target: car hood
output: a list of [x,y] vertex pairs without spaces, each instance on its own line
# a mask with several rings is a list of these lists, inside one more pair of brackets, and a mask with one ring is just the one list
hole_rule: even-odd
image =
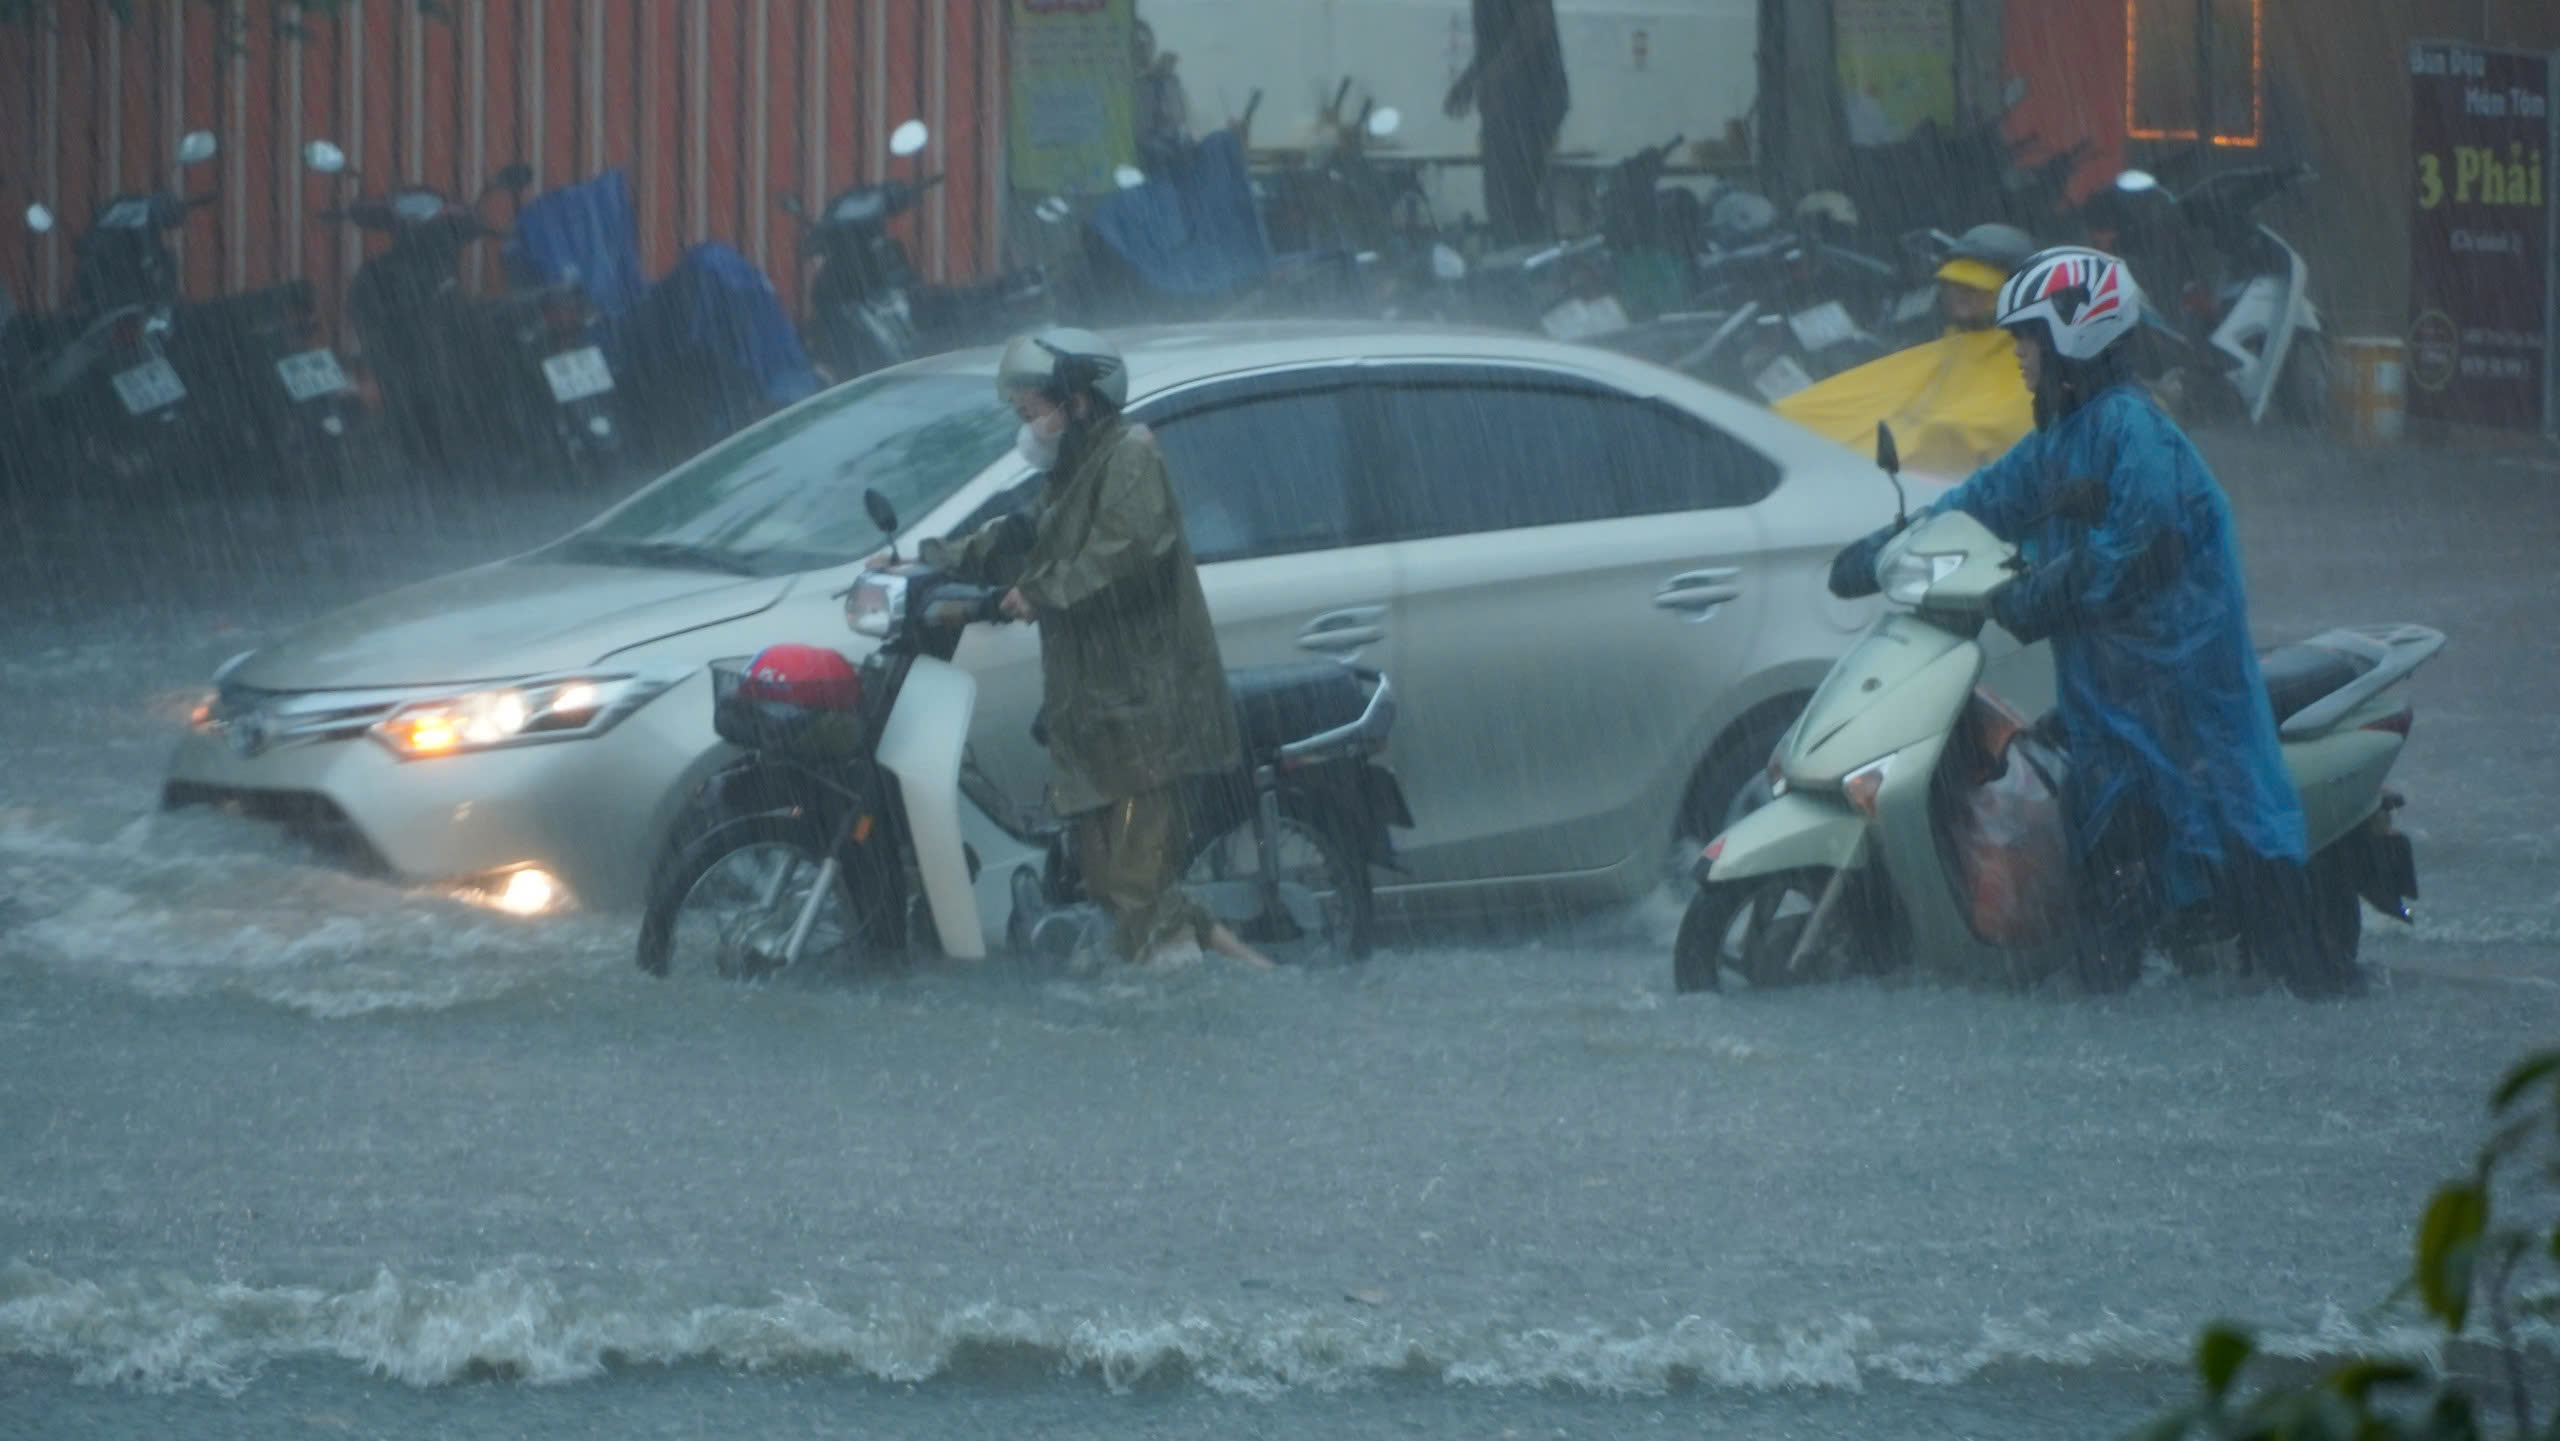
[[255,651],[230,677],[258,689],[302,690],[423,685],[491,680],[586,667],[637,644],[762,611],[790,590],[792,576],[745,578],[692,570],[580,564],[520,559],[474,568],[390,592],[308,622]]

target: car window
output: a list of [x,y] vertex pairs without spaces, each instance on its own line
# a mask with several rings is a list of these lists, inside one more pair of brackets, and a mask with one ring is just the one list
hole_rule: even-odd
[[1384,442],[1395,461],[1387,502],[1394,533],[1401,539],[1462,534],[1605,519],[1620,513],[1610,474],[1614,463],[1604,396],[1569,390],[1486,384],[1418,384],[1389,386],[1380,392],[1378,417]]
[[1613,457],[1612,469],[1622,514],[1647,514],[1743,506],[1761,501],[1775,489],[1781,472],[1774,461],[1728,434],[1659,403],[1612,397],[1595,397],[1604,410]]
[[1365,540],[1355,493],[1349,431],[1339,387],[1252,396],[1180,411],[1150,422],[1165,455],[1195,557],[1204,562],[1335,548]]
[[554,547],[557,557],[778,574],[845,564],[876,552],[884,539],[865,511],[864,491],[877,488],[905,521],[920,516],[1004,455],[1019,423],[982,375],[926,374],[866,376],[739,434],[666,476]]
[[1775,463],[1728,435],[1658,403],[1589,389],[1482,381],[1391,385],[1380,392],[1379,422],[1397,470],[1388,500],[1396,536],[1409,538],[1472,533],[1752,504],[1774,489],[1779,473]]

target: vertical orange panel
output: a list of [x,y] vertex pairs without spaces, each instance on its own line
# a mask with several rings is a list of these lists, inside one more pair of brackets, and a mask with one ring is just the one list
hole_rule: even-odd
[[[305,140],[326,139],[345,147],[348,140],[345,49],[351,27],[335,18],[305,22],[310,38],[301,46],[302,82],[302,129]],[[301,239],[303,273],[311,278],[314,296],[326,315],[337,316],[342,312],[347,275],[339,260],[344,247],[344,226],[319,219],[318,213],[351,199],[353,183],[297,169],[295,181],[305,201]],[[338,343],[345,346],[349,340],[341,324],[334,332]]]
[[[885,43],[879,63],[868,69],[876,84],[885,81],[885,109],[881,110],[881,132],[870,147],[883,175],[912,178],[922,174],[947,137],[933,136],[933,147],[921,156],[904,159],[890,158],[885,149],[888,133],[905,120],[924,117],[926,49],[929,33],[922,10],[933,0],[869,0],[874,6],[886,8],[885,23],[875,27]],[[892,224],[921,271],[930,276],[936,273],[936,260],[926,242],[925,207],[920,207]]]
[[743,67],[748,55],[745,32],[753,23],[754,0],[729,0],[704,11],[704,111],[698,119],[704,163],[691,178],[691,186],[700,199],[700,209],[688,219],[687,240],[694,243],[717,237],[734,241],[745,234],[744,189],[750,168],[745,137],[750,125],[745,109],[749,88]]
[[620,72],[629,77],[618,112],[622,149],[618,163],[628,171],[639,214],[641,270],[645,279],[670,268],[682,242],[686,102],[682,44],[690,24],[689,5],[665,0],[640,9],[640,33],[635,35],[631,16],[621,13],[610,29],[620,35],[626,54]]
[[530,0],[537,9],[542,48],[541,91],[536,111],[542,127],[540,151],[533,159],[538,171],[537,183],[546,189],[577,179],[580,167],[584,72],[580,60],[582,0]]
[[867,174],[866,98],[871,90],[865,79],[869,48],[865,35],[866,13],[873,0],[826,0],[826,181],[821,190],[831,194]]
[[225,110],[223,197],[214,207],[224,226],[227,252],[226,283],[230,288],[261,287],[282,280],[288,272],[285,238],[281,229],[286,217],[278,185],[277,145],[280,41],[272,25],[254,19],[245,29],[241,58],[230,67],[232,87]]
[[165,177],[162,159],[173,137],[163,138],[164,129],[181,128],[178,117],[163,115],[159,108],[162,51],[166,48],[168,26],[163,14],[174,0],[136,7],[133,23],[116,25],[106,36],[110,68],[110,131],[116,141],[107,189],[111,192],[149,192]]
[[401,15],[395,7],[361,4],[359,49],[349,70],[355,78],[361,110],[362,153],[357,162],[371,190],[385,190],[410,182],[405,164],[404,109],[401,103],[399,77],[403,72]]
[[804,0],[773,0],[768,29],[765,71],[766,144],[763,183],[749,192],[748,203],[762,219],[764,243],[749,253],[775,284],[787,310],[796,316],[799,304],[795,224],[776,207],[776,196],[785,189],[804,190],[807,66],[803,61],[807,7]]
[[419,87],[406,108],[418,126],[419,179],[467,204],[472,198],[462,173],[456,136],[466,117],[467,96],[460,82],[454,49],[460,40],[458,8],[456,20],[429,18],[412,20],[407,39],[419,48],[414,62],[403,67],[403,81]]
[[487,175],[515,161],[531,159],[523,118],[526,86],[520,43],[523,32],[522,0],[487,0],[481,17],[484,82],[484,105],[479,162]]
[[[155,143],[161,148],[162,164],[141,181],[144,188],[169,182],[168,160],[178,134],[199,129],[212,130],[226,148],[236,145],[237,137],[223,135],[234,67],[219,60],[224,15],[211,7],[174,0],[164,0],[171,17],[163,29],[182,64],[179,115],[170,116],[161,128],[167,135]],[[193,214],[183,230],[184,295],[206,297],[221,293],[227,266],[226,237],[219,222],[218,205]],[[215,188],[226,166],[220,162],[190,171],[176,182],[188,194]]]

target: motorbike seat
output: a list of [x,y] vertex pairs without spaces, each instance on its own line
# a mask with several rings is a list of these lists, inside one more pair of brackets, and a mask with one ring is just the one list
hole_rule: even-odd
[[1337,663],[1321,662],[1235,669],[1228,671],[1228,681],[1248,755],[1258,761],[1270,758],[1283,746],[1356,721],[1364,713],[1368,698],[1358,675]]
[[2275,721],[2279,724],[2372,670],[2377,662],[2364,656],[2316,644],[2291,644],[2263,652],[2258,659]]

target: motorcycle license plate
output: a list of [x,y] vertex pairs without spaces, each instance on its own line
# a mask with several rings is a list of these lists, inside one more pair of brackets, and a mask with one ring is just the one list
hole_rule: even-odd
[[114,374],[112,379],[119,398],[129,414],[141,415],[173,405],[186,397],[186,388],[174,369],[166,360],[156,358]]
[[1818,352],[1832,345],[1855,338],[1858,332],[1857,324],[1843,305],[1836,301],[1829,301],[1788,316],[1788,323],[1807,352]]
[[331,349],[321,347],[284,357],[276,362],[277,371],[291,399],[298,403],[325,395],[354,389]]
[[543,363],[545,375],[556,402],[566,404],[611,391],[616,387],[600,348],[588,346],[548,356]]
[[1758,372],[1753,381],[1755,387],[1771,404],[1813,385],[1812,377],[1789,356],[1782,355]]

